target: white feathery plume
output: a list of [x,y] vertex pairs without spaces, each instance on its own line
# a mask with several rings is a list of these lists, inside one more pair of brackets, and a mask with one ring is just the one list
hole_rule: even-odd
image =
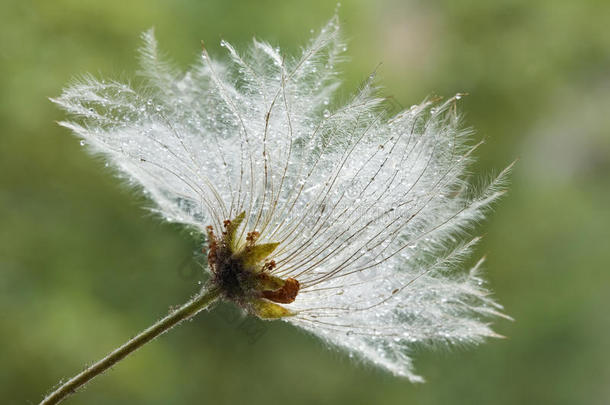
[[332,98],[339,85],[336,68],[345,50],[335,16],[296,58],[283,55],[278,48],[255,40],[246,53],[240,53],[223,41],[231,60],[225,64],[211,59],[204,48],[201,59],[185,73],[178,70],[160,56],[152,30],[145,33],[140,63],[147,86],[137,90],[128,84],[85,77],[53,100],[78,119],[60,123],[81,137],[92,153],[101,154],[154,202],[156,211],[169,221],[185,224],[210,235],[210,249],[214,236],[228,233],[226,220],[234,220],[236,246],[245,246],[250,238],[270,248],[265,253],[263,271],[281,283],[290,279],[297,280],[297,292],[283,302],[281,315],[262,312],[246,297],[224,294],[246,310],[263,318],[282,318],[357,356],[412,381],[423,381],[413,370],[410,354],[416,345],[479,343],[483,338],[497,336],[488,325],[489,318],[502,315],[500,306],[489,295],[479,274],[480,262],[468,272],[461,271],[462,263],[479,239],[466,234],[502,193],[508,168],[484,187],[472,187],[466,174],[477,145],[469,142],[470,131],[462,128],[455,107],[460,94],[444,102],[430,99],[392,116],[384,99],[378,96],[373,75],[342,105]]

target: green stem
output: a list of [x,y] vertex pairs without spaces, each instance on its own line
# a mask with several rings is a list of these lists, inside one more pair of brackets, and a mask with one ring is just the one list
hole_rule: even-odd
[[219,297],[219,290],[213,288],[203,290],[188,302],[134,337],[124,344],[110,353],[106,356],[86,369],[70,379],[44,398],[40,405],[50,405],[57,404],[83,386],[88,382],[108,369],[144,345],[172,328],[183,321],[194,316],[214,302]]

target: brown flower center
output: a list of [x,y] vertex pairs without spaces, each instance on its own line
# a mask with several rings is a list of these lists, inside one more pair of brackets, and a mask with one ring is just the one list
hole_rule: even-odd
[[236,303],[248,311],[262,318],[275,318],[292,315],[291,311],[275,303],[288,304],[293,302],[298,294],[300,286],[298,281],[293,278],[284,279],[270,274],[276,266],[275,261],[270,260],[270,256],[279,243],[268,243],[256,244],[260,234],[255,231],[247,233],[244,239],[238,231],[245,217],[244,212],[232,220],[224,220],[224,230],[221,237],[215,236],[212,226],[208,227],[208,262],[213,274],[212,281],[221,291],[225,298]]

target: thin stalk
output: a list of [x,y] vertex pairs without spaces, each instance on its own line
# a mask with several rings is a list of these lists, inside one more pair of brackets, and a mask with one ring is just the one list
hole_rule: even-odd
[[57,404],[73,393],[95,377],[103,373],[108,369],[144,345],[172,328],[183,321],[194,316],[214,302],[219,297],[219,290],[214,288],[209,289],[203,289],[200,293],[185,304],[134,337],[118,348],[113,351],[103,358],[58,387],[58,388],[44,398],[40,405],[50,405]]

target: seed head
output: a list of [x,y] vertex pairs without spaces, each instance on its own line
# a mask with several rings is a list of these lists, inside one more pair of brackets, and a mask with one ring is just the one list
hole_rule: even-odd
[[283,55],[278,48],[256,40],[244,54],[222,41],[229,54],[229,63],[216,62],[203,50],[199,62],[183,73],[161,58],[152,30],[143,34],[142,73],[148,85],[137,89],[128,84],[85,77],[54,100],[78,120],[60,123],[74,131],[93,153],[100,154],[154,202],[156,211],[166,220],[181,223],[207,235],[210,282],[220,289],[224,297],[263,319],[281,318],[323,338],[327,342],[412,381],[422,381],[413,371],[409,353],[416,344],[476,343],[488,336],[497,336],[488,325],[489,317],[501,315],[501,307],[491,299],[479,275],[480,262],[467,272],[460,268],[478,240],[467,233],[501,194],[507,169],[483,186],[472,187],[466,174],[478,144],[469,144],[470,131],[462,128],[456,106],[459,94],[445,101],[430,99],[398,113],[391,113],[386,100],[379,96],[372,74],[352,97],[340,103],[333,95],[339,86],[337,67],[345,50],[336,16],[314,37],[297,57]]

